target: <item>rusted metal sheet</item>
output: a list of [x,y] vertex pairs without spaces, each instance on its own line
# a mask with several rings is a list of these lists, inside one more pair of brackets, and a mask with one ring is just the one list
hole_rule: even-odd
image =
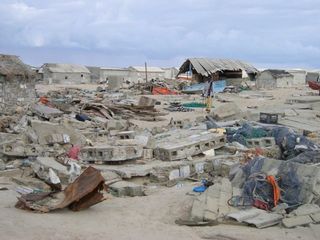
[[104,184],[105,180],[102,176],[100,172],[96,169],[92,167],[88,167],[74,182],[67,186],[63,192],[47,193],[33,193],[20,196],[16,205],[17,209],[18,208],[43,212],[49,212],[57,209],[61,209],[67,207],[74,211],[77,211],[85,209],[98,203],[105,200],[102,192],[101,191],[105,188]]

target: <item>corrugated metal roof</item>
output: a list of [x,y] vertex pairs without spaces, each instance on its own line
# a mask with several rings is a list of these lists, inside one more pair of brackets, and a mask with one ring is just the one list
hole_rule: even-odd
[[[164,73],[164,70],[159,67],[149,67],[148,65],[147,70],[149,72],[155,72]],[[139,72],[145,72],[145,67],[143,66],[132,66],[131,68]]]
[[122,68],[110,67],[102,67],[99,69],[103,70],[118,71],[127,71],[130,69],[126,68]]
[[249,64],[239,60],[225,59],[220,59],[198,58],[188,58],[182,65],[179,70],[179,74],[182,73],[189,71],[189,65],[191,64],[193,68],[197,73],[202,75],[205,76],[209,76],[213,73],[227,71],[235,71],[244,70],[248,73],[255,73],[259,71],[253,66]]
[[68,64],[64,64],[58,63],[60,64],[54,63],[46,63],[48,64],[44,64],[42,68],[47,68],[50,72],[57,73],[90,73],[90,72],[87,67],[83,66],[84,65]]

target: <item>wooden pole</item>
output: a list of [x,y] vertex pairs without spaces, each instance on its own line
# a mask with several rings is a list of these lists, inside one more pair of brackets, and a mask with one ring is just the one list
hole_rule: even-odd
[[145,70],[146,80],[146,84],[148,82],[148,78],[147,69],[147,62],[145,62]]

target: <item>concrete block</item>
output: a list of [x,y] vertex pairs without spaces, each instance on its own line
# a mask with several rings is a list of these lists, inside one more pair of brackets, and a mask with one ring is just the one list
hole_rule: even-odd
[[97,145],[99,146],[89,147],[85,147],[80,150],[80,154],[79,156],[81,161],[85,162],[94,163],[92,162],[99,163],[114,162],[121,161],[134,160],[142,157],[143,152],[143,148],[140,146],[115,146],[101,145],[103,146]]
[[144,96],[141,96],[138,103],[139,106],[149,106],[154,107],[156,103],[156,100],[152,98]]
[[61,144],[65,144],[70,143],[70,136],[66,134],[51,134],[46,137],[46,139],[49,145],[50,143],[51,145],[56,143]]
[[149,160],[153,159],[153,149],[143,149],[143,159],[148,160]]
[[163,141],[156,143],[156,148],[154,152],[156,157],[164,161],[173,161],[182,159],[186,158],[190,156],[194,156],[209,150],[214,149],[220,148],[224,146],[226,142],[225,136],[223,135],[207,132],[201,132],[196,134],[187,136],[183,138],[183,137],[178,140],[174,139],[172,140],[168,139],[168,141]]
[[262,138],[258,138],[248,139],[246,140],[248,149],[249,148],[267,148],[276,146],[275,139],[272,137],[264,137]]
[[136,134],[136,132],[134,131],[121,131],[119,132],[117,131],[110,134],[110,135],[114,137],[115,137],[120,140],[129,139],[134,139]]
[[117,196],[120,197],[128,196],[132,197],[137,196],[144,196],[143,187],[143,186],[130,182],[124,181],[120,181],[109,185],[110,190]]
[[191,121],[189,120],[191,119],[179,120],[174,120],[172,119],[169,124],[170,127],[174,127],[179,129],[190,128],[192,125]]
[[304,215],[306,216],[297,216],[288,218],[284,218],[282,221],[282,224],[287,228],[292,228],[298,226],[302,226],[307,225],[313,222],[313,219],[308,215]]

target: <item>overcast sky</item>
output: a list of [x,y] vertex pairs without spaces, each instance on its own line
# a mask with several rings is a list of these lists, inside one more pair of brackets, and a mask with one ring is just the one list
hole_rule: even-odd
[[169,0],[33,0],[0,0],[0,52],[19,55],[26,63],[37,66],[45,62],[57,62],[104,66],[116,66],[143,65],[146,60],[149,65],[168,66],[180,66],[183,60],[190,57],[233,58],[247,61],[254,64],[258,67],[293,67],[320,68],[320,0]]

